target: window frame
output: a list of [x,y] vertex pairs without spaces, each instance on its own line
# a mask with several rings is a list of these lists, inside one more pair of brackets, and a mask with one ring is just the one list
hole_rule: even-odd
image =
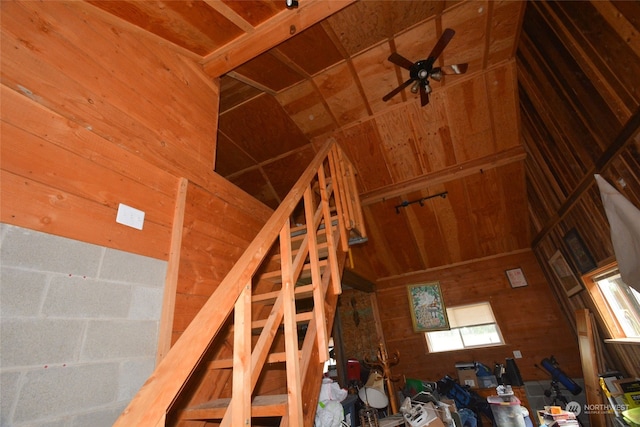
[[[435,351],[431,348],[429,334],[437,334],[444,331],[432,331],[424,332],[425,343],[426,343],[428,353],[441,353],[457,351],[462,351],[483,348],[502,346],[507,345],[495,315],[490,301],[479,301],[479,302],[457,305],[458,306],[446,307],[447,311],[454,310],[476,305],[485,305],[489,307],[493,321],[489,323],[485,322],[474,324],[450,327],[448,331],[457,330],[460,335],[460,340],[462,344],[461,348],[443,350]],[[463,337],[459,330],[466,327],[484,326],[485,325],[494,325],[500,342],[477,345],[465,345]],[[451,316],[447,313],[449,319],[455,318],[455,316]]]
[[622,326],[619,321],[617,316],[612,310],[606,298],[603,294],[595,279],[610,271],[618,268],[618,263],[614,261],[592,271],[582,276],[581,278],[595,306],[601,320],[613,340],[637,342],[640,343],[640,338],[634,337],[627,337]]

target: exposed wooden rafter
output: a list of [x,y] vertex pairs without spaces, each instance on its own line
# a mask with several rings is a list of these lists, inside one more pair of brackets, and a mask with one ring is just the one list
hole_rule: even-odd
[[[262,24],[209,55],[203,56],[202,65],[206,73],[212,77],[219,77],[249,60],[326,18],[350,4],[356,0],[334,0],[330,1],[316,0],[304,0],[297,9],[283,11],[273,18]],[[233,20],[237,19],[234,12]]]

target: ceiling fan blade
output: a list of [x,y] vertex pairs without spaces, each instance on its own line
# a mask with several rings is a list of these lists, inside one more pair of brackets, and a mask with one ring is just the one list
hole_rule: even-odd
[[427,58],[427,61],[430,67],[434,62],[451,40],[455,34],[454,30],[447,28],[445,30]]
[[422,84],[420,86],[420,90],[421,106],[424,106],[428,104],[429,102],[429,95],[426,89],[426,85]]
[[462,63],[460,64],[454,64],[441,67],[441,70],[443,74],[463,74],[467,71],[468,67],[468,63]]
[[406,58],[399,54],[394,52],[388,58],[389,61],[399,66],[408,70],[414,65],[414,63]]
[[413,82],[413,79],[409,79],[403,83],[395,89],[390,92],[381,99],[385,102],[387,101],[407,87]]

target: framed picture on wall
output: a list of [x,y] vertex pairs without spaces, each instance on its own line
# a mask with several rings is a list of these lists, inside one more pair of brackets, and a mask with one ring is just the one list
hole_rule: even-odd
[[562,254],[561,250],[557,250],[552,257],[548,261],[555,275],[568,297],[571,297],[583,289],[583,285],[581,283],[576,277]]
[[424,332],[449,329],[449,324],[445,306],[441,292],[439,282],[431,282],[431,283],[408,285],[408,293],[411,315],[413,326],[415,332]]
[[587,247],[575,228],[573,228],[567,232],[563,239],[566,245],[572,260],[580,273],[585,274],[590,271],[595,269],[597,266],[592,256]]
[[512,288],[526,287],[528,284],[521,268],[512,268],[514,269],[509,269],[505,271],[505,273]]

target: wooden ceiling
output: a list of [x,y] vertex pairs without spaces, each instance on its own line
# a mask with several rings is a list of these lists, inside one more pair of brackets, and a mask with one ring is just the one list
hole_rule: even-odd
[[[89,1],[110,19],[126,20],[151,37],[160,38],[199,63],[210,78],[220,78],[220,107],[215,170],[272,208],[277,206],[314,154],[316,146],[332,136],[341,143],[355,165],[370,241],[353,248],[354,270],[374,280],[529,248],[530,232],[525,191],[524,152],[520,140],[515,55],[526,1],[377,1],[299,0],[298,8],[286,9],[285,0],[265,1],[241,0],[167,1],[116,1]],[[425,59],[446,27],[457,32],[436,63],[440,65],[469,63],[466,75],[445,77],[442,82],[433,82],[429,105],[420,108],[419,97],[407,89],[386,103],[381,98],[408,78],[409,73],[386,60],[393,51],[413,61]]]

